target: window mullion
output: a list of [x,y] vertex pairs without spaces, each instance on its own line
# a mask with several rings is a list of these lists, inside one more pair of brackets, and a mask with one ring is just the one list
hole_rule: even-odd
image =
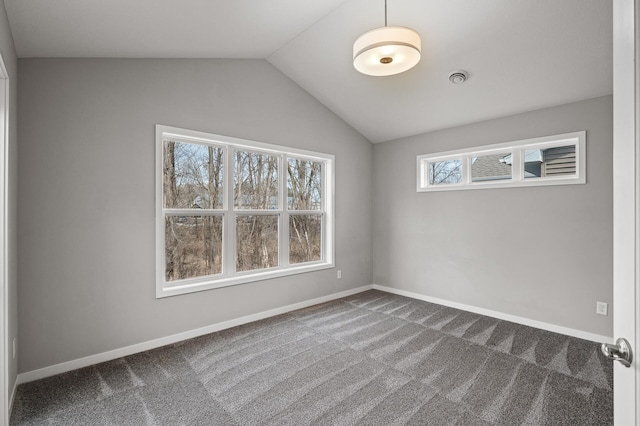
[[282,154],[279,158],[279,172],[278,176],[279,180],[279,205],[281,212],[279,216],[279,267],[287,267],[289,264],[289,224],[288,201],[288,189],[287,184],[288,170],[287,166],[288,158]]
[[514,148],[512,151],[512,179],[517,182],[521,182],[524,181],[524,157],[523,153],[526,148]]
[[223,274],[230,276],[235,275],[236,219],[234,208],[234,184],[233,180],[234,170],[234,150],[232,146],[227,146],[225,159],[226,161],[224,185],[224,207],[226,211],[223,223]]
[[471,155],[465,155],[462,159],[462,180],[461,180],[464,185],[469,185],[471,182]]

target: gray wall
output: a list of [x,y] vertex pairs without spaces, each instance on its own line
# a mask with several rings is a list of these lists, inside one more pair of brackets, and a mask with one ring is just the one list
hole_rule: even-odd
[[[612,316],[595,315],[596,301],[612,303],[612,96],[599,98],[482,122],[375,145],[374,156],[374,283],[473,306],[607,336],[612,336]],[[579,185],[416,193],[416,155],[557,134],[581,130],[587,130],[587,185]]]
[[[372,144],[264,60],[24,59],[19,60],[19,119],[20,141],[19,170],[19,318],[21,346],[18,369],[24,372],[361,286],[372,283]],[[336,262],[344,277],[337,281],[334,269],[161,299],[155,299],[154,216],[154,127],[156,123],[329,153],[336,155]]]
[[18,161],[17,152],[17,132],[18,128],[17,113],[17,83],[18,75],[17,68],[18,64],[13,40],[3,1],[0,5],[0,52],[9,75],[10,85],[10,106],[8,172],[8,192],[7,196],[8,208],[7,228],[8,232],[8,310],[7,315],[8,321],[7,328],[8,332],[7,343],[9,349],[8,376],[8,396],[10,396],[16,380],[18,368],[18,360],[11,357],[11,348],[13,339],[17,338],[18,332],[17,266],[17,180],[18,174],[16,165]]

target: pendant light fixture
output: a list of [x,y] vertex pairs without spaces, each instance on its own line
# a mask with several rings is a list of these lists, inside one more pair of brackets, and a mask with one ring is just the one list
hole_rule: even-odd
[[353,62],[355,69],[366,75],[379,76],[387,76],[401,73],[410,69],[419,62],[421,55],[421,40],[419,34],[413,29],[400,26],[387,26],[387,1],[385,0],[385,26],[365,33],[356,40],[353,47]]

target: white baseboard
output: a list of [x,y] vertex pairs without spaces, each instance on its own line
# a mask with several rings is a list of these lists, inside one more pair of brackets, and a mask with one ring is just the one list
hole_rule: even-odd
[[424,295],[394,288],[374,284],[373,289],[408,297],[433,303],[487,316],[557,333],[591,341],[602,343],[613,343],[613,338],[610,336],[604,336],[544,322],[486,309]]
[[218,323],[165,337],[152,340],[62,363],[18,374],[11,397],[10,410],[13,405],[17,385],[37,380],[81,368],[131,355],[207,334],[282,314],[307,307],[356,294],[367,290],[374,289],[467,311],[549,331],[596,342],[613,343],[613,338],[609,336],[604,336],[500,312],[428,296],[417,293],[374,284],[360,287],[254,314]]
[[33,381],[81,368],[131,355],[204,335],[237,326],[271,317],[318,304],[345,297],[372,289],[374,285],[366,285],[360,287],[273,309],[214,324],[200,328],[144,342],[66,362],[18,374],[16,385]]

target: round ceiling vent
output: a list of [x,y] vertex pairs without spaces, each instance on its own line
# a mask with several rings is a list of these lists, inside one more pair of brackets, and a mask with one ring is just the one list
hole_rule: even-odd
[[454,84],[459,84],[463,83],[467,80],[468,76],[467,72],[463,70],[456,70],[458,71],[453,71],[449,76],[449,80]]

